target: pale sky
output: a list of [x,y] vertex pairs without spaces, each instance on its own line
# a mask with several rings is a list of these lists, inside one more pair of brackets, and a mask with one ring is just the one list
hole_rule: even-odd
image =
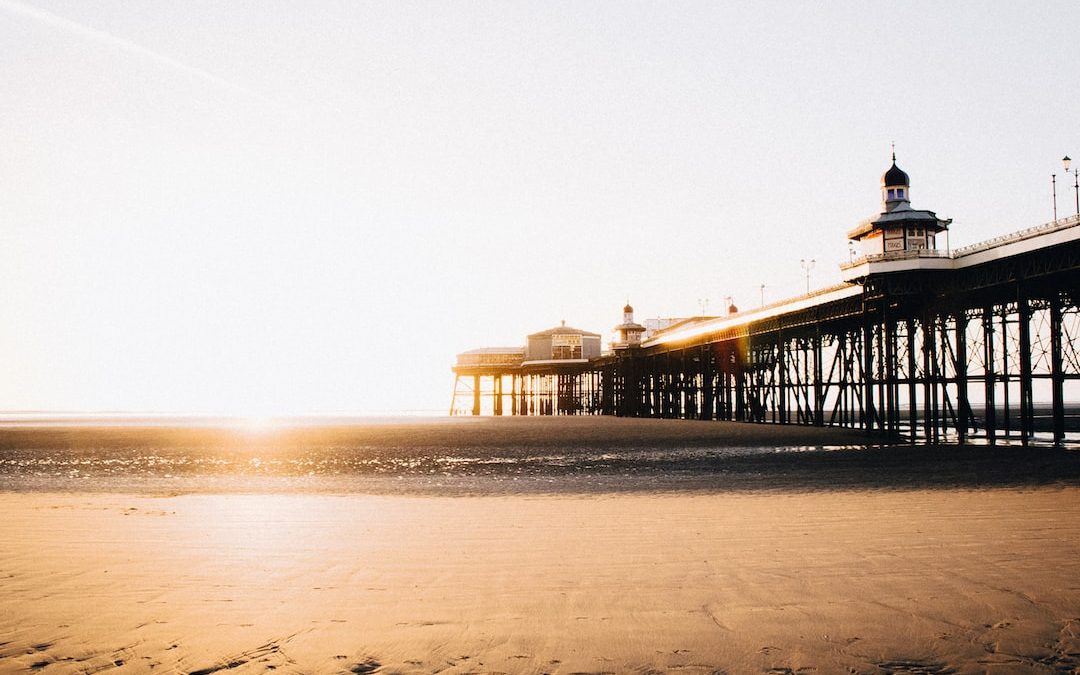
[[815,258],[812,287],[836,283],[849,229],[880,209],[878,183],[895,140],[899,165],[912,176],[912,204],[951,219],[953,248],[1051,220],[1050,174],[1058,173],[1058,215],[1075,213],[1072,180],[1062,176],[1061,156],[1080,157],[1080,2],[457,2],[0,0],[0,410],[193,412],[261,415],[324,412],[447,411],[454,354],[478,346],[523,344],[526,334],[566,322],[608,336],[628,298],[638,319],[699,314],[701,299],[716,314],[730,295],[741,308],[781,299],[803,292],[802,258]]

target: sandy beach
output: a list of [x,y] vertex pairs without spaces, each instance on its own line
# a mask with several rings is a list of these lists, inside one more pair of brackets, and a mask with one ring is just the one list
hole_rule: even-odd
[[[552,442],[571,455],[599,445],[616,458],[591,470],[602,482],[553,467],[520,476],[471,465],[432,477],[403,469],[297,480],[285,468],[224,483],[206,480],[208,471],[172,476],[64,478],[68,468],[27,483],[11,458],[25,456],[29,431],[1,433],[0,509],[5,521],[0,561],[0,672],[86,673],[90,672],[487,673],[797,673],[1072,673],[1080,669],[1080,484],[1075,453],[1038,449],[1004,451],[895,448],[748,453],[722,451],[772,439],[782,445],[844,446],[855,439],[836,431],[672,422],[650,425],[548,420],[509,421],[490,426],[471,440],[426,438],[432,443],[368,442],[365,453],[409,454],[403,449],[457,443],[464,457],[545,456]],[[136,451],[102,437],[76,432],[66,451],[106,462]],[[674,443],[698,469],[673,476],[666,455],[639,454],[648,445],[666,453]],[[61,444],[51,432],[37,434],[36,451],[55,458]],[[387,437],[384,430],[334,430],[335,439]],[[210,452],[190,439],[168,450],[158,441],[156,453]],[[618,447],[637,447],[619,461]]]

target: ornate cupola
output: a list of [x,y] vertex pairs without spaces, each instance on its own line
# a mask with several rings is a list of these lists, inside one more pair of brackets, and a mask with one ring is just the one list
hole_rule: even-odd
[[616,349],[625,348],[640,345],[643,335],[645,331],[645,327],[635,322],[633,314],[633,308],[630,304],[626,304],[623,309],[623,322],[613,328],[617,337],[611,346]]
[[910,180],[908,174],[896,165],[895,150],[892,154],[892,165],[882,176],[881,180],[882,200],[882,211],[891,211],[902,203],[910,203]]
[[910,180],[908,174],[897,166],[894,149],[891,165],[881,178],[882,210],[877,216],[867,220],[848,233],[848,238],[854,243],[853,256],[858,255],[859,259],[872,258],[890,258],[939,257],[943,255],[937,248],[937,234],[948,229],[951,220],[939,219],[933,211],[913,209],[910,203]]

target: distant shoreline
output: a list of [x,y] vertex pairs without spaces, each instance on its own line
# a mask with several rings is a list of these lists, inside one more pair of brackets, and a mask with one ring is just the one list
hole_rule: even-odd
[[200,413],[114,412],[65,412],[31,411],[0,412],[0,430],[7,427],[44,426],[205,426],[213,427],[250,426],[255,423],[276,426],[310,426],[332,424],[361,424],[379,420],[403,420],[446,417],[445,412],[436,410],[406,410],[401,411],[366,413],[320,413],[289,415],[235,415]]

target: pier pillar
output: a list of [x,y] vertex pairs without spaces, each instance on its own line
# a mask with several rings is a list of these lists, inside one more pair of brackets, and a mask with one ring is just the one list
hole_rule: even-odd
[[996,399],[996,366],[994,310],[992,305],[988,305],[982,308],[982,326],[984,346],[984,390],[985,394],[984,415],[984,421],[987,440],[990,445],[996,445],[997,418]]
[[1055,446],[1062,446],[1065,440],[1064,383],[1062,340],[1063,330],[1061,300],[1061,293],[1056,291],[1051,294],[1050,304],[1051,358],[1053,437]]
[[1004,435],[1007,439],[1011,434],[1013,429],[1010,383],[1015,374],[1010,372],[1010,344],[1008,328],[1009,320],[1012,311],[1006,306],[1001,313],[1000,319],[1001,343],[1001,375],[1000,380],[1003,384],[1001,429],[1004,431]]
[[937,318],[928,311],[924,315],[922,322],[923,346],[923,426],[925,438],[928,443],[938,443],[938,423],[939,412],[937,406],[937,373],[938,369],[936,341],[937,335]]
[[473,405],[472,414],[478,417],[481,413],[481,375],[474,375],[473,380]]
[[700,416],[701,419],[710,420],[714,418],[714,369],[713,365],[714,355],[714,351],[710,345],[705,345],[699,350],[699,355],[701,367],[702,387],[702,396]]
[[1019,341],[1019,349],[1020,383],[1021,444],[1027,446],[1032,437],[1034,430],[1033,392],[1030,327],[1031,312],[1029,300],[1021,287],[1019,294],[1018,305],[1019,323],[1018,327]]
[[874,343],[873,339],[874,325],[872,314],[865,313],[862,328],[862,380],[861,384],[863,397],[863,428],[868,433],[874,431],[875,411],[873,374],[874,362]]
[[819,427],[824,425],[823,361],[823,347],[820,326],[818,326],[813,340],[813,405],[814,425]]
[[788,421],[787,414],[787,364],[788,354],[783,330],[778,330],[777,335],[777,412],[780,417],[780,423],[785,425]]
[[891,435],[897,434],[899,426],[899,408],[898,404],[899,394],[898,368],[896,342],[897,338],[896,321],[886,310],[883,317],[884,363],[885,395],[884,403],[886,411],[886,430]]
[[970,407],[968,398],[967,353],[967,316],[965,311],[961,309],[955,313],[955,375],[957,391],[956,425],[958,444],[966,444],[969,427]]
[[735,385],[735,421],[749,421],[747,415],[747,397],[746,386],[747,376],[746,357],[749,353],[749,348],[744,349],[740,348],[736,350],[736,360],[734,369]]
[[918,420],[919,406],[917,400],[917,368],[915,335],[916,331],[916,321],[912,318],[906,319],[907,339],[908,392],[908,404],[909,410],[908,419],[910,442],[914,445],[918,432]]
[[511,415],[516,417],[519,413],[518,384],[518,375],[515,374],[511,376]]

